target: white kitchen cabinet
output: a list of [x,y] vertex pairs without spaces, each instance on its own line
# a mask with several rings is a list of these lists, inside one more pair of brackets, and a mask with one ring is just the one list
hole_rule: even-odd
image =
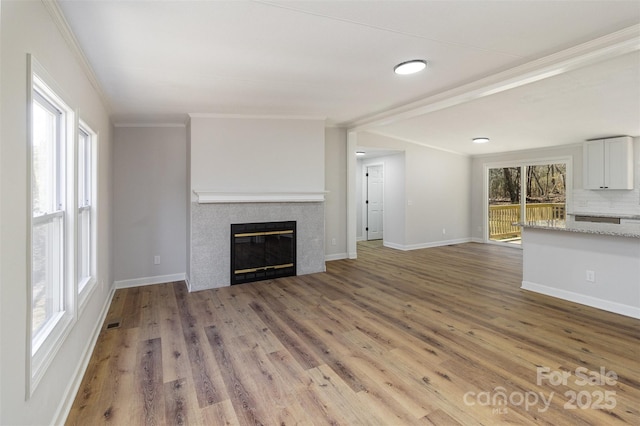
[[633,189],[633,142],[631,137],[626,136],[599,140],[587,141],[584,145],[584,189],[623,189],[628,190]]

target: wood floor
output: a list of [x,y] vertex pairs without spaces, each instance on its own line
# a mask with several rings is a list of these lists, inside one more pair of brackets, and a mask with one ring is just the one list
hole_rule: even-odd
[[[359,246],[359,259],[327,262],[327,272],[192,293],[180,282],[117,291],[89,366],[67,421],[67,425],[232,424],[291,425],[295,424],[386,425],[433,424],[437,425],[510,424],[597,425],[640,424],[640,321],[521,290],[521,250],[471,243],[405,252],[365,245]],[[114,321],[121,321],[120,328],[105,328]]]

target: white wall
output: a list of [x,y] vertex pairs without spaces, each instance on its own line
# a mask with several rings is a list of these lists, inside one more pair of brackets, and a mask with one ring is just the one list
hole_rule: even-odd
[[[109,301],[112,278],[110,273],[111,253],[110,223],[111,219],[111,130],[107,110],[41,1],[12,1],[3,0],[1,4],[0,45],[1,57],[1,138],[0,197],[1,201],[0,248],[2,255],[0,259],[0,380],[0,425],[34,424],[43,425],[61,421],[60,416],[75,395],[73,393],[81,378],[92,340],[101,322],[103,310]],[[27,382],[26,345],[30,334],[27,329],[27,315],[29,303],[27,299],[27,241],[30,213],[27,208],[29,193],[27,178],[27,53],[33,54],[60,88],[65,99],[98,134],[97,255],[97,286],[32,396],[25,400]]]
[[[414,249],[466,241],[470,239],[470,176],[471,158],[399,140],[376,134],[363,132],[358,134],[358,146],[393,149],[405,152],[405,205],[404,242],[388,245],[401,249]],[[444,228],[446,233],[441,233]],[[403,226],[399,223],[394,225]]]
[[326,261],[347,258],[346,223],[346,181],[347,177],[346,170],[347,139],[346,128],[325,128],[325,187],[327,192],[325,204],[325,249]]
[[203,117],[191,115],[191,185],[193,190],[220,192],[319,192],[325,190],[324,161],[325,149],[324,120],[314,119],[227,117]]
[[356,234],[358,240],[366,240],[367,236],[364,229],[366,225],[366,205],[364,204],[366,187],[366,182],[364,176],[366,166],[382,164],[384,176],[383,195],[384,199],[383,212],[383,242],[396,246],[403,246],[405,241],[405,168],[405,153],[360,160],[357,161],[356,192],[357,229]]
[[[160,127],[116,127],[114,133],[114,190],[113,214],[114,218],[114,278],[119,286],[169,281],[185,274],[187,212],[185,208],[187,200],[187,132],[185,126]],[[160,265],[154,265],[154,256],[160,256]]]

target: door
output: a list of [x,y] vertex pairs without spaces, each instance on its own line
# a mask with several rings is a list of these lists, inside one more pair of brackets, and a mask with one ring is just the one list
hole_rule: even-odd
[[521,199],[521,183],[522,167],[516,166],[514,167],[506,167],[490,168],[488,171],[488,182],[489,186],[488,191],[488,231],[488,238],[492,241],[506,242],[519,241],[520,235],[520,227],[513,224],[521,221],[522,210]]
[[376,165],[374,166],[367,166],[366,171],[366,177],[367,187],[366,196],[367,218],[366,230],[367,232],[367,240],[376,240],[383,239],[383,165]]
[[515,165],[511,167],[488,168],[488,231],[488,240],[496,242],[520,244],[521,232],[520,227],[514,224],[524,221],[564,221],[566,216],[566,177],[567,163],[559,161],[555,163],[532,163],[524,165]]

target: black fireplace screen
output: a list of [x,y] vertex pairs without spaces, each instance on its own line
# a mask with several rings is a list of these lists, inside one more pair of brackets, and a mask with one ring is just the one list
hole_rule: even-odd
[[231,224],[231,285],[282,277],[296,275],[296,221],[291,221],[280,222]]

